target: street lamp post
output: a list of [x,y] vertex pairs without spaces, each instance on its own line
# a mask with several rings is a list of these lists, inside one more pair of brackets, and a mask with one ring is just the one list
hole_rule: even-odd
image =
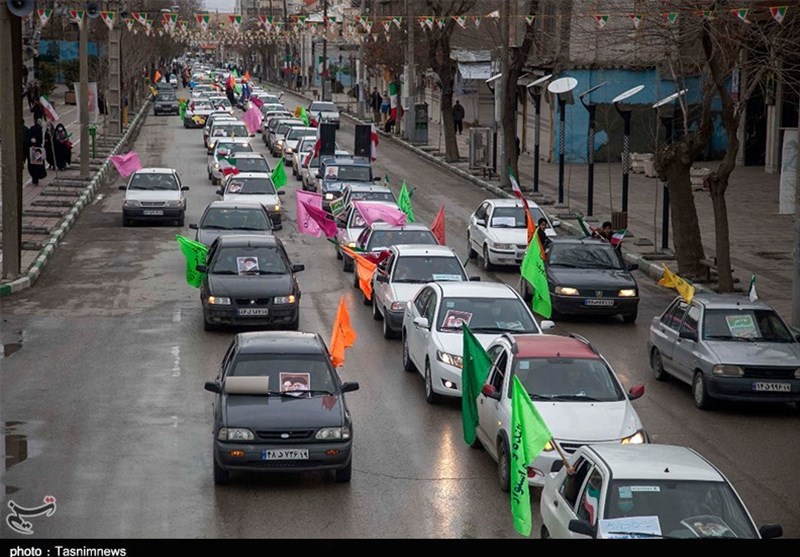
[[540,144],[541,112],[541,105],[542,89],[545,83],[553,77],[551,73],[536,80],[528,85],[527,88],[534,102],[534,149],[533,172],[533,193],[539,193],[539,187]]
[[492,168],[493,172],[497,172],[497,133],[498,123],[501,119],[501,115],[499,109],[500,104],[496,90],[495,82],[501,78],[503,74],[502,73],[498,73],[485,81],[486,85],[493,94],[495,106],[495,121],[493,125],[492,142]]
[[575,103],[571,93],[578,83],[577,79],[570,77],[564,77],[556,80],[548,85],[548,91],[558,96],[559,114],[559,160],[558,183],[558,205],[564,207],[564,177],[565,155],[565,125],[566,105]]
[[629,173],[630,163],[629,156],[630,134],[632,109],[624,110],[619,106],[621,102],[633,96],[644,89],[644,85],[639,85],[622,93],[613,99],[612,101],[617,111],[623,119],[624,127],[622,161],[622,210],[624,222],[623,227],[627,226],[628,195],[629,185]]
[[593,216],[594,175],[595,136],[596,116],[596,105],[585,100],[595,91],[608,83],[604,82],[585,91],[579,95],[579,99],[588,112],[589,116],[589,122],[587,142],[587,156],[588,170],[587,193],[587,217]]
[[[660,122],[664,129],[665,135],[665,140],[667,145],[671,144],[673,139],[675,112],[673,102],[677,100],[687,93],[688,89],[683,89],[655,103],[653,107]],[[662,228],[661,249],[665,251],[669,249],[669,235],[670,201],[669,184],[666,179],[662,184]]]

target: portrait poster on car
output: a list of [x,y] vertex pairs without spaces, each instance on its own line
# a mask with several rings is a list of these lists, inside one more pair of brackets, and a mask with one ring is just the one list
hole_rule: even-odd
[[338,166],[330,166],[326,168],[325,177],[325,179],[337,179],[338,173]]
[[471,312],[467,312],[455,310],[448,310],[444,317],[443,327],[450,329],[459,329],[463,326],[468,326],[473,315]]
[[239,274],[245,274],[253,272],[257,272],[259,269],[259,263],[258,258],[254,257],[237,257],[237,270]]
[[707,515],[700,515],[687,518],[681,521],[681,524],[685,526],[698,537],[705,538],[710,537],[715,538],[720,537],[724,537],[728,538],[737,536],[724,521],[723,519],[717,516]]
[[236,182],[231,182],[229,186],[228,187],[228,193],[238,193],[242,190],[243,184],[243,182],[239,181],[234,181]]
[[281,392],[292,394],[294,396],[302,396],[304,391],[310,391],[310,373],[292,372],[281,372],[279,375]]
[[728,327],[732,337],[739,338],[754,338],[758,336],[758,332],[752,315],[747,314],[743,315],[727,315],[725,318]]

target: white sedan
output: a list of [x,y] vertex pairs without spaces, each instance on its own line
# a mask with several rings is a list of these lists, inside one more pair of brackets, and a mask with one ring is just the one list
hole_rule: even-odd
[[[485,270],[491,270],[494,265],[520,265],[527,248],[527,224],[522,201],[515,198],[486,199],[470,217],[467,233],[467,240],[470,258],[481,256]],[[535,225],[542,217],[549,223],[545,231],[548,236],[556,236],[554,228],[560,226],[560,220],[551,220],[536,203],[528,200],[528,206]]]
[[257,172],[243,172],[227,177],[224,187],[216,191],[223,201],[258,203],[264,207],[268,213],[274,229],[282,229],[282,219],[281,212],[282,206],[279,196],[286,193],[281,190],[276,190],[270,174]]
[[241,138],[213,138],[217,140],[213,145],[212,153],[208,157],[208,162],[207,166],[208,176],[214,185],[221,184],[223,177],[223,167],[227,162],[223,163],[222,159],[234,157],[237,153],[254,151],[247,139]]
[[401,333],[403,341],[403,367],[407,372],[417,371],[424,376],[426,401],[435,404],[442,396],[461,397],[461,375],[463,348],[462,325],[467,325],[485,348],[504,333],[520,334],[524,333],[539,334],[555,325],[550,321],[542,321],[541,329],[528,306],[513,288],[503,283],[443,282],[433,282],[421,289],[410,303],[405,306]]

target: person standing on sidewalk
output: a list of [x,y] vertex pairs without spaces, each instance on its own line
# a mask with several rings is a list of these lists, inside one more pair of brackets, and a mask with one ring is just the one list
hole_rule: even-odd
[[387,92],[384,92],[381,102],[381,107],[382,123],[385,125],[389,118],[390,103],[390,99]]
[[374,120],[376,124],[380,123],[380,109],[382,101],[381,96],[377,90],[377,88],[373,88],[370,99],[370,108],[373,110]]
[[455,104],[452,109],[453,116],[456,134],[462,135],[463,129],[463,122],[465,115],[464,109],[459,100],[456,100]]
[[43,179],[47,176],[43,146],[44,145],[43,136],[43,129],[41,124],[41,120],[37,120],[35,124],[29,129],[29,144],[25,147],[28,160],[28,170],[31,177],[33,185],[38,185],[39,180]]

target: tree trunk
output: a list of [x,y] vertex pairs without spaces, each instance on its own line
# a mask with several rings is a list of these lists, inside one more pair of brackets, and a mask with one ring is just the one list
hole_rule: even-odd
[[701,237],[690,177],[691,164],[675,158],[665,169],[670,191],[670,202],[672,231],[679,274],[688,277],[698,277],[701,271],[699,261],[705,257]]
[[[504,83],[505,87],[503,91],[505,109],[502,116],[502,126],[504,151],[505,159],[500,162],[500,166],[503,170],[500,175],[506,176],[505,169],[511,168],[515,176],[519,176],[518,168],[517,135],[517,82],[519,75],[519,71],[515,71],[516,68],[509,67],[509,79]],[[509,182],[504,180],[503,187],[509,187]]]
[[715,227],[715,237],[716,263],[718,274],[718,291],[721,293],[729,293],[734,291],[730,255],[729,227],[725,194],[727,184],[720,184],[711,187],[711,196],[714,215]]
[[453,89],[451,81],[450,86],[443,85],[441,93],[442,121],[443,130],[445,141],[445,147],[446,151],[445,158],[447,162],[458,162],[460,157],[452,109],[453,103]]

